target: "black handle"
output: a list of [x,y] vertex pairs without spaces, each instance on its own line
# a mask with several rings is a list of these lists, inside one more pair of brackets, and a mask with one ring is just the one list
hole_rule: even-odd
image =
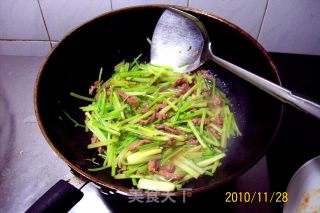
[[26,212],[27,213],[37,213],[62,212],[66,212],[70,210],[76,203],[80,201],[83,196],[83,193],[78,189],[64,180],[60,180],[35,202]]

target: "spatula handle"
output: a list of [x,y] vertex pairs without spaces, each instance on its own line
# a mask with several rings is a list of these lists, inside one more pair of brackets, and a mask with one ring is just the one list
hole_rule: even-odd
[[216,56],[211,53],[211,60],[241,78],[247,81],[252,84],[281,101],[285,103],[289,104],[300,110],[304,112],[312,115],[320,119],[320,105],[311,101],[292,94],[292,92],[276,84],[269,81],[250,72],[242,68]]

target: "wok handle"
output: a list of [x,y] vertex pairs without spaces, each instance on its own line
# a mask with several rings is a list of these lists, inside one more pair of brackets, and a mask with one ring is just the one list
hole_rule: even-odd
[[33,204],[26,212],[27,213],[60,212],[65,212],[69,211],[72,207],[82,199],[83,195],[83,193],[78,189],[64,180],[60,180],[53,186]]
[[284,103],[287,103],[304,112],[312,115],[320,119],[320,105],[311,101],[292,94],[292,92],[276,84],[269,81],[250,72],[227,61],[216,56],[209,50],[210,57],[211,55],[211,60],[229,71],[259,88],[269,94],[273,96]]

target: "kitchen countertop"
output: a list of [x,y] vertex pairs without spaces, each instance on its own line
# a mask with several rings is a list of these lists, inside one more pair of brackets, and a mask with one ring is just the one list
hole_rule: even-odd
[[[45,57],[0,56],[0,185],[0,212],[21,212],[25,210],[59,179],[69,179],[72,175],[68,167],[55,154],[46,143],[37,125],[33,108],[33,88],[36,75]],[[177,202],[174,206],[179,208],[197,210],[199,205],[204,205],[211,209],[224,210],[230,212],[276,212],[281,211],[281,204],[275,206],[260,203],[248,204],[233,204],[225,203],[225,193],[229,191],[246,192],[261,192],[284,191],[295,170],[304,162],[320,152],[319,147],[314,139],[320,126],[319,121],[286,106],[282,127],[267,157],[268,163],[265,157],[247,172],[227,185],[212,192],[196,195],[186,199],[186,203]],[[316,72],[316,67],[320,67],[320,57],[305,56],[282,54],[271,54],[279,68],[284,86],[320,100],[315,88],[319,86],[320,80],[319,73]],[[89,210],[97,212],[128,210],[133,207],[146,208],[155,207],[161,209],[167,209],[173,207],[170,203],[156,203],[152,204],[128,203],[128,198],[113,194],[105,195],[101,194],[98,189],[91,184],[87,184],[83,189],[84,197],[70,212],[88,212]],[[271,185],[269,185],[269,172]],[[311,74],[310,79],[306,74]]]
[[37,72],[45,57],[0,56],[0,189],[1,193],[0,200],[0,212],[23,212],[36,199],[58,180],[70,176],[69,168],[58,158],[45,141],[36,122],[33,105],[33,88]]

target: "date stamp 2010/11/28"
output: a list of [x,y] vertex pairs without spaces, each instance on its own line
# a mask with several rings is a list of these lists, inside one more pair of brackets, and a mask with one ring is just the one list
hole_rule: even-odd
[[271,192],[273,193],[265,192],[226,192],[225,195],[225,202],[230,203],[251,203],[255,202],[262,203],[270,203],[274,202],[279,203],[284,203],[288,202],[289,197],[287,192]]
[[[275,202],[276,203],[284,203],[288,202],[289,198],[287,192],[261,192],[258,191],[254,192],[225,192],[225,202],[228,203],[271,203]],[[152,191],[144,191],[140,189],[131,189],[129,198],[128,202],[130,203],[135,202],[144,203],[152,203],[150,202],[161,203],[168,202],[176,203],[176,196],[174,196],[174,193],[167,192],[167,193],[162,192],[160,197],[160,192]],[[186,199],[192,197],[192,188],[182,188],[177,190],[182,192],[182,203],[186,203]],[[146,194],[145,196],[141,193],[143,192]]]

